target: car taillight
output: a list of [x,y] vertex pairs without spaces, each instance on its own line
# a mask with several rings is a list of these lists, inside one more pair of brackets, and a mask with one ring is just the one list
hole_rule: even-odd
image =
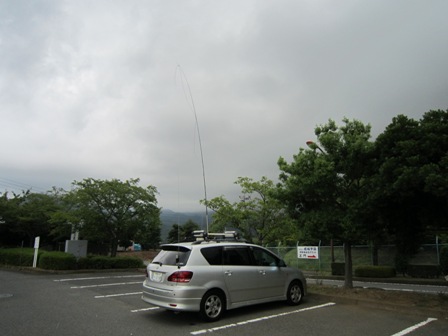
[[170,282],[189,283],[193,275],[193,272],[187,271],[176,271],[169,276],[167,280]]

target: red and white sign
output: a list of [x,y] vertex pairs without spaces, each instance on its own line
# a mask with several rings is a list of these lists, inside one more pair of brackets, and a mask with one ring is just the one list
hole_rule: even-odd
[[318,246],[298,246],[297,248],[298,258],[301,259],[319,259],[319,250]]

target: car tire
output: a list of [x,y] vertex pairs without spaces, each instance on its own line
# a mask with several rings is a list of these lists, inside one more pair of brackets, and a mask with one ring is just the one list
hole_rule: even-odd
[[296,281],[291,282],[291,283],[288,288],[287,293],[287,303],[290,305],[298,305],[302,300],[303,296],[303,292],[302,287],[300,282],[296,280]]
[[225,299],[224,295],[221,291],[217,290],[209,290],[203,297],[200,304],[200,314],[203,320],[209,322],[213,322],[219,320],[222,316],[225,311]]

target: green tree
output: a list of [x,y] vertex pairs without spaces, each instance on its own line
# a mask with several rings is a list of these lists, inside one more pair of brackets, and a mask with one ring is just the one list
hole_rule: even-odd
[[0,194],[0,245],[5,246],[17,246],[24,240],[25,236],[23,233],[19,233],[15,231],[17,221],[18,217],[18,206],[16,200],[12,197],[9,196],[7,192]]
[[200,226],[196,223],[191,220],[189,220],[184,224],[182,225],[174,224],[168,234],[168,243],[175,243],[185,241],[194,241],[193,232],[200,229]]
[[402,115],[395,117],[382,134],[379,135],[375,143],[377,160],[377,172],[374,176],[376,187],[373,196],[378,211],[397,247],[397,266],[401,267],[417,250],[427,233],[436,234],[446,229],[448,218],[448,111],[437,110],[425,113],[420,121],[415,120]]
[[345,268],[345,288],[352,288],[352,268],[351,247],[353,243],[365,237],[366,229],[363,220],[366,216],[366,209],[369,209],[368,204],[369,176],[372,162],[373,144],[370,140],[370,125],[365,125],[359,121],[344,118],[342,126],[338,127],[334,121],[330,120],[327,124],[316,127],[315,132],[317,142],[312,150],[300,148],[299,154],[293,156],[293,162],[288,163],[281,157],[278,162],[281,171],[278,197],[286,205],[291,216],[295,218],[304,235],[310,240],[335,239],[344,242]]
[[145,188],[138,186],[139,179],[131,179],[123,182],[117,179],[109,180],[99,180],[88,178],[81,181],[73,181],[74,189],[68,194],[66,200],[67,204],[71,204],[71,208],[61,216],[59,216],[59,220],[64,217],[79,228],[83,237],[90,240],[106,242],[109,246],[109,254],[115,257],[119,241],[142,239],[139,243],[152,245],[160,240],[160,208],[157,208],[156,189],[153,185]]
[[33,246],[35,237],[40,236],[41,238],[41,245],[52,242],[50,235],[51,231],[51,214],[59,209],[59,206],[55,195],[48,193],[44,194],[40,193],[33,193],[29,191],[25,191],[20,194],[14,194],[14,197],[8,201],[10,208],[9,227],[12,232],[27,237],[28,242],[28,246]]
[[240,230],[245,238],[260,244],[272,243],[280,241],[294,240],[296,238],[291,230],[289,218],[288,214],[285,212],[282,204],[275,196],[276,189],[274,183],[266,177],[262,177],[259,181],[255,181],[251,178],[245,177],[239,177],[235,183],[241,186],[242,190],[241,200],[232,204],[222,196],[211,200],[206,204],[215,212],[213,216],[213,229],[219,231],[224,231],[228,228],[234,228]]

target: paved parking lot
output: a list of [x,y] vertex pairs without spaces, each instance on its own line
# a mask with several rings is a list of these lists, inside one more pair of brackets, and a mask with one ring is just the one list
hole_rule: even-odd
[[65,275],[26,273],[0,270],[0,329],[3,336],[28,335],[65,335],[69,336],[82,335],[139,335],[164,336],[168,334],[183,335],[325,335],[389,335],[423,335],[444,336],[448,335],[448,321],[409,313],[400,313],[348,304],[337,304],[318,297],[309,296],[304,303],[296,307],[290,307],[282,302],[229,311],[222,320],[215,323],[203,323],[197,314],[193,313],[176,314],[148,305],[141,300],[141,284],[144,279],[144,274],[136,272],[70,274]]

